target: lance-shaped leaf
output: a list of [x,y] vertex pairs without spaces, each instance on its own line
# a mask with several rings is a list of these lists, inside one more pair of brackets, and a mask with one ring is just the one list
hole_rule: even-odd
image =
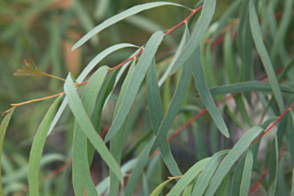
[[190,57],[195,51],[201,42],[209,26],[211,20],[214,14],[216,4],[216,0],[205,0],[201,14],[194,31],[193,32],[189,41],[184,48],[179,56],[172,69],[170,74],[174,74]]
[[30,188],[30,195],[33,196],[38,196],[39,194],[39,167],[42,154],[46,139],[47,133],[54,116],[60,100],[61,96],[60,97],[55,100],[55,101],[49,109],[41,123],[38,129],[31,147],[29,162],[29,167],[28,180]]
[[[250,81],[246,82],[243,82],[215,87],[209,89],[211,94],[214,96],[217,95],[235,93],[240,93],[252,91],[263,92],[272,92],[272,89],[270,83],[266,82],[254,81]],[[281,92],[285,93],[289,93],[293,94],[294,92],[294,90],[291,88],[287,86],[283,85],[279,85]]]
[[[156,71],[155,60],[153,60],[152,64],[149,68],[148,72],[147,73],[147,92],[149,111],[151,122],[151,124],[153,128],[154,134],[157,135],[158,131],[159,128],[164,116],[161,101],[160,93],[159,89],[157,76]],[[182,174],[179,169],[177,164],[172,155],[167,138],[165,138],[163,142],[159,147],[161,152],[161,154],[166,165],[173,176],[181,176]]]
[[19,77],[34,76],[47,76],[47,74],[43,72],[37,70],[29,69],[18,69],[16,73],[13,74],[14,76]]
[[[1,162],[1,157],[3,149],[3,143],[7,128],[12,115],[15,109],[15,107],[13,107],[6,115],[2,121],[0,127],[0,160]],[[0,190],[0,195],[4,196],[2,184],[1,175],[1,164],[0,167],[0,183],[1,181]]]
[[217,126],[221,132],[225,137],[229,137],[229,133],[225,123],[217,107],[216,107],[211,94],[206,84],[203,71],[202,64],[200,58],[200,48],[199,46],[195,52],[195,55],[191,58],[193,58],[194,65],[192,68],[192,70],[195,82],[196,87],[198,91],[203,102],[214,121]]
[[250,147],[247,152],[244,168],[243,172],[241,185],[240,190],[240,196],[248,196],[248,194],[250,186],[252,172],[253,164],[253,153]]
[[100,155],[109,167],[115,174],[120,181],[123,182],[123,177],[119,166],[109,151],[105,144],[101,138],[96,132],[85,110],[77,93],[72,79],[71,78],[70,74],[68,74],[64,87],[65,92],[67,96],[68,101],[71,111],[72,111],[75,118],[82,130],[86,135]]
[[[81,83],[92,70],[97,64],[107,56],[112,53],[120,49],[122,49],[128,47],[138,47],[132,44],[123,43],[121,44],[117,44],[110,47],[106,49],[101,52],[93,59],[90,62],[82,72],[76,81],[79,83]],[[51,124],[48,134],[49,135],[55,126],[63,112],[68,103],[67,99],[65,98],[59,108]]]
[[209,184],[210,181],[218,167],[223,158],[226,156],[229,151],[230,150],[226,150],[215,153],[214,155],[213,155],[208,163],[205,167],[204,169],[199,176],[194,188],[194,191],[193,191],[191,196],[201,196],[203,195],[205,190]]
[[177,183],[170,191],[167,195],[168,196],[175,196],[180,195],[183,190],[184,190],[186,186],[188,186],[191,181],[205,168],[207,164],[210,160],[212,158],[206,158],[199,161],[188,170],[181,178]]
[[[95,187],[91,179],[91,178],[88,166],[87,150],[86,135],[82,131],[81,127],[75,123],[75,130],[73,144],[73,157],[72,176],[73,186],[75,194],[79,195],[83,194],[83,187],[84,181],[87,186],[86,192],[88,192],[94,189],[95,191]],[[92,116],[91,115],[93,111],[98,93],[101,87],[108,70],[108,66],[102,66],[92,75],[89,81],[84,90],[82,98],[82,103],[88,116]]]
[[105,138],[106,142],[110,140],[115,133],[119,130],[123,123],[130,110],[133,103],[137,94],[141,84],[144,79],[146,73],[156,52],[158,47],[162,41],[164,34],[162,31],[158,31],[153,34],[149,40],[145,48],[131,77],[129,85],[127,87],[126,93],[122,101],[122,103],[119,107],[117,114],[113,121],[112,125]]
[[213,177],[205,193],[205,196],[209,196],[214,194],[229,171],[233,165],[247,148],[248,148],[252,141],[262,132],[263,128],[259,127],[253,127],[242,136],[241,138],[233,148],[223,160]]
[[166,185],[172,180],[174,179],[170,179],[168,180],[167,180],[162,183],[156,187],[150,195],[151,196],[158,196]]
[[83,44],[92,37],[104,29],[128,17],[138,13],[145,10],[157,7],[166,5],[170,5],[182,7],[186,8],[185,6],[178,4],[170,2],[153,2],[151,3],[147,3],[135,6],[132,7],[116,15],[115,15],[108,19],[103,22],[99,25],[94,28],[81,38],[72,48],[72,50],[76,49],[77,48]]
[[283,100],[280,88],[274,71],[273,66],[267,51],[262,38],[261,28],[260,27],[257,15],[253,1],[250,1],[250,24],[253,37],[257,51],[259,54],[263,63],[264,67],[269,79],[273,92],[274,95],[279,107],[281,113],[284,109]]
[[[127,122],[127,117],[123,125],[117,134],[115,134],[113,138],[110,141],[110,151],[113,156],[118,163],[119,165],[121,161],[121,156],[124,139],[124,134]],[[114,117],[116,117],[118,109],[121,105],[122,101],[124,97],[132,75],[134,70],[135,64],[135,60],[134,60],[131,66],[122,86],[121,89],[118,99],[116,103],[116,109],[115,107]],[[114,173],[110,171],[110,196],[117,196],[119,191],[119,181],[116,177]]]
[[175,118],[176,117],[185,97],[190,82],[191,76],[192,64],[191,60],[187,61],[183,67],[183,69],[175,92],[171,102],[168,108],[166,115],[162,121],[159,128],[156,138],[149,154],[150,155],[152,155],[155,151],[162,143],[166,139],[167,135],[168,132]]

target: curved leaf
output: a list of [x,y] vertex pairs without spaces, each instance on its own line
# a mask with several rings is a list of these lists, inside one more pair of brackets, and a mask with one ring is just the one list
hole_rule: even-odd
[[170,179],[168,180],[167,180],[162,183],[156,187],[150,195],[151,196],[158,196],[166,185],[167,184],[172,180],[174,179]]
[[83,44],[92,37],[104,29],[128,17],[138,13],[142,11],[156,7],[167,5],[170,5],[182,7],[187,8],[184,6],[179,4],[168,2],[153,2],[151,3],[147,3],[135,6],[132,7],[116,15],[115,15],[108,19],[103,22],[99,25],[94,28],[81,38],[72,48],[72,50],[76,49],[77,48]]
[[265,46],[263,42],[262,35],[257,15],[253,1],[251,0],[250,3],[250,24],[252,33],[256,48],[260,56],[269,79],[273,92],[274,95],[279,107],[281,113],[284,110],[283,100],[277,79],[274,72],[273,66]]
[[[81,83],[92,70],[100,61],[110,54],[116,51],[117,50],[128,47],[138,47],[132,44],[123,43],[121,44],[117,44],[110,47],[106,49],[101,52],[93,59],[90,62],[82,72],[79,76],[76,81],[79,83]],[[50,134],[57,123],[63,112],[68,103],[67,100],[68,99],[64,99],[57,112],[50,126],[48,133],[48,135]]]
[[38,196],[39,194],[39,166],[42,154],[46,139],[47,133],[54,116],[60,100],[61,96],[57,98],[49,109],[41,123],[38,129],[33,142],[32,145],[30,153],[29,164],[28,180],[30,188],[30,195],[33,196]]
[[201,196],[203,195],[205,190],[209,184],[210,181],[218,167],[222,159],[226,156],[229,151],[230,150],[225,150],[218,152],[213,155],[208,163],[205,167],[204,169],[199,176],[191,196]]
[[[254,81],[250,81],[246,82],[243,82],[215,87],[209,89],[211,94],[214,96],[217,95],[233,93],[239,93],[251,91],[264,92],[272,92],[272,89],[270,83],[266,82]],[[294,90],[291,88],[287,86],[283,85],[279,85],[280,88],[283,93],[289,93],[293,94],[294,92]]]
[[76,120],[84,133],[85,133],[87,137],[91,142],[97,151],[98,151],[102,158],[113,172],[114,172],[120,181],[123,182],[123,177],[120,168],[115,160],[111,154],[105,144],[101,138],[96,132],[84,108],[83,107],[75,88],[73,81],[71,78],[70,73],[67,77],[64,87],[64,88],[70,108],[74,115]]
[[129,85],[127,87],[126,94],[123,99],[122,103],[118,110],[117,115],[114,119],[112,125],[107,134],[105,138],[106,142],[110,140],[115,133],[119,130],[123,123],[130,110],[133,103],[137,94],[141,84],[144,79],[146,73],[157,50],[157,49],[161,42],[164,36],[164,32],[159,31],[155,33],[154,33],[149,40],[145,48],[131,77]]
[[189,41],[183,49],[172,69],[170,74],[174,74],[190,57],[195,51],[199,46],[209,26],[211,20],[214,14],[216,4],[216,0],[205,0],[201,14],[194,31],[193,32]]
[[218,168],[207,189],[205,193],[205,196],[209,196],[214,194],[224,178],[229,171],[233,165],[247,148],[248,148],[252,141],[261,133],[263,129],[260,127],[253,127],[242,136],[241,138],[233,148],[223,160],[222,162]]
[[253,153],[250,147],[247,152],[244,168],[242,178],[240,190],[240,196],[248,196],[248,194],[250,186],[252,172],[253,164]]
[[185,188],[199,173],[200,172],[205,168],[207,164],[210,160],[212,158],[206,158],[199,161],[188,170],[181,178],[176,184],[170,191],[167,195],[168,196],[176,196],[181,194],[181,193]]
[[192,70],[195,82],[196,87],[199,92],[201,98],[203,102],[214,121],[217,126],[221,132],[225,137],[229,137],[229,133],[225,123],[217,107],[216,107],[211,94],[206,84],[203,72],[202,65],[200,59],[200,47],[198,47],[193,58],[193,62],[195,62]]
[[[7,128],[12,115],[15,109],[15,107],[13,107],[7,115],[6,113],[6,115],[2,121],[0,127],[0,160],[1,162],[1,157],[3,149],[3,143]],[[1,163],[0,165],[0,183],[1,181],[0,190],[0,195],[3,195],[4,196],[2,184],[1,175]]]

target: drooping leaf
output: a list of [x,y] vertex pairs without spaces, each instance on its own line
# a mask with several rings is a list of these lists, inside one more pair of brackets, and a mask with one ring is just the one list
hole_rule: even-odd
[[[159,91],[157,75],[156,73],[155,60],[153,60],[151,65],[148,70],[147,75],[147,93],[149,110],[151,122],[151,124],[153,128],[154,134],[157,135],[161,123],[164,117],[161,101],[160,93]],[[159,147],[161,152],[161,155],[166,165],[173,176],[178,176],[182,175],[175,160],[174,159],[170,149],[169,144],[167,140],[167,138],[165,138],[163,142]]]
[[257,15],[253,1],[251,0],[250,3],[250,24],[253,37],[256,48],[260,56],[269,79],[272,89],[274,95],[279,107],[280,111],[280,112],[284,111],[283,99],[282,97],[280,88],[276,77],[274,71],[273,66],[267,51],[263,42],[262,35]]
[[166,185],[167,184],[172,180],[174,179],[170,179],[168,180],[167,180],[163,182],[159,185],[155,188],[157,189],[154,189],[152,193],[151,192],[150,196],[158,196]]
[[153,2],[151,3],[147,3],[135,6],[132,7],[116,15],[115,15],[108,19],[103,22],[90,31],[85,35],[73,46],[72,50],[73,50],[77,48],[83,44],[92,37],[104,29],[128,17],[138,13],[145,10],[157,7],[166,5],[170,5],[182,7],[187,8],[184,6],[179,4],[168,2]]
[[126,95],[124,97],[121,105],[118,110],[117,115],[114,119],[112,125],[107,134],[105,138],[106,142],[110,140],[113,136],[119,129],[122,125],[125,119],[129,112],[137,94],[140,86],[155,54],[159,45],[163,39],[164,33],[160,31],[158,31],[153,34],[149,40],[143,52],[133,73],[126,91]]
[[39,166],[42,155],[43,149],[45,144],[47,133],[49,129],[50,124],[54,116],[60,100],[61,96],[55,100],[55,101],[49,109],[41,123],[38,129],[31,147],[29,162],[29,167],[28,180],[30,188],[30,195],[33,196],[38,196],[39,194]]
[[[118,163],[119,165],[121,161],[121,156],[124,139],[124,135],[127,122],[127,117],[123,125],[119,131],[114,136],[110,141],[110,151],[113,156]],[[121,88],[121,91],[119,95],[118,99],[116,103],[116,108],[114,114],[114,118],[116,117],[118,110],[122,103],[122,101],[124,97],[132,75],[134,70],[135,65],[135,61],[133,61],[128,73]],[[110,196],[117,196],[119,191],[119,181],[116,177],[114,173],[110,171]]]
[[170,191],[167,195],[168,196],[175,196],[180,195],[185,188],[199,173],[200,172],[205,168],[207,164],[210,160],[212,158],[206,158],[204,159],[199,161],[190,168],[181,178],[176,184]]
[[205,190],[209,184],[210,181],[213,176],[214,173],[217,169],[222,159],[226,156],[229,151],[230,150],[225,150],[218,152],[213,155],[208,163],[205,167],[204,169],[199,176],[191,196],[201,196],[203,195]]
[[240,190],[240,196],[248,196],[248,194],[250,186],[252,172],[253,164],[253,153],[250,147],[247,151],[247,153],[244,167],[243,172],[241,185]]
[[217,107],[216,107],[211,94],[205,82],[205,77],[204,79],[202,65],[200,59],[200,47],[195,51],[195,55],[193,57],[194,67],[193,65],[192,70],[195,82],[196,87],[198,91],[203,102],[214,121],[217,126],[221,132],[224,136],[229,137],[229,133],[226,125]]
[[[6,115],[2,121],[0,127],[0,160],[1,162],[1,157],[3,149],[3,143],[7,128],[12,115],[15,109],[15,107],[13,107],[10,111],[10,112],[6,114]],[[2,184],[1,175],[1,164],[0,166],[0,183],[1,181],[0,190],[0,195],[3,196],[4,196]]]
[[[91,192],[91,190],[95,189],[90,174],[88,166],[87,147],[86,136],[83,132],[80,126],[76,122],[73,145],[73,157],[72,176],[73,186],[75,194],[79,195],[83,194],[83,186],[84,182],[87,185],[86,192]],[[99,92],[103,82],[108,70],[108,66],[102,66],[92,75],[89,81],[84,90],[83,95],[81,101],[86,112],[87,116],[91,116],[94,109],[94,107],[98,93]]]
[[188,89],[189,84],[191,77],[191,69],[192,64],[189,60],[188,62],[186,62],[181,73],[181,75],[175,92],[171,102],[166,113],[166,115],[162,121],[159,128],[156,138],[149,154],[150,155],[152,155],[155,151],[162,143],[166,138],[169,130],[182,104]]
[[204,195],[213,195],[219,186],[223,179],[229,171],[233,165],[241,155],[249,146],[254,139],[261,133],[263,129],[260,127],[258,127],[257,126],[252,128],[244,134],[238,142],[237,142],[233,148],[223,160],[219,167],[218,168],[214,176],[210,182],[209,186],[206,191]]
[[[104,50],[98,54],[95,58],[90,61],[86,67],[79,76],[76,81],[79,83],[83,82],[83,81],[86,77],[93,69],[97,64],[107,56],[112,53],[120,49],[126,48],[129,47],[139,47],[131,44],[121,43],[123,44],[117,44],[110,47]],[[48,136],[50,134],[57,123],[63,112],[68,103],[66,98],[65,98],[59,108],[50,126],[50,128],[48,132]]]
[[211,20],[214,14],[216,4],[216,0],[205,0],[204,3],[200,17],[188,43],[186,44],[178,58],[173,67],[170,74],[174,74],[190,57],[191,55],[195,53],[195,51],[199,46],[209,26]]
[[224,49],[224,60],[225,66],[229,81],[231,84],[236,82],[236,70],[234,65],[233,52],[231,40],[231,33],[232,32],[228,31],[225,36]]
[[81,128],[93,145],[98,152],[109,167],[116,175],[121,182],[123,182],[123,177],[120,168],[107,148],[105,144],[101,138],[96,132],[85,110],[82,105],[81,101],[76,91],[72,80],[70,74],[67,77],[64,87],[65,92],[67,96],[68,101],[70,108],[74,115],[76,120]]

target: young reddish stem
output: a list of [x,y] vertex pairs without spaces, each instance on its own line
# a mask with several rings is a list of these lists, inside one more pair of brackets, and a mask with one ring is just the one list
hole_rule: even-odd
[[285,112],[281,114],[274,123],[270,126],[258,137],[253,141],[250,145],[254,144],[256,142],[261,138],[270,130],[278,123],[281,119],[282,118],[289,112],[294,105],[294,101],[287,109],[288,110],[283,111]]
[[173,27],[165,33],[165,36],[169,34],[177,28],[186,22],[188,21],[186,20],[188,20],[198,11],[203,8],[203,5],[201,5],[201,6],[192,11],[192,13],[185,19]]

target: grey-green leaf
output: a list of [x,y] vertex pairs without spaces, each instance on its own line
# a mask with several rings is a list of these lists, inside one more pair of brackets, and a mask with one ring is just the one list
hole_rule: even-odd
[[118,14],[113,16],[94,28],[81,38],[72,48],[72,50],[76,49],[77,48],[83,44],[92,37],[104,29],[128,17],[138,13],[145,10],[157,7],[166,5],[170,5],[182,7],[186,7],[182,5],[170,2],[153,2],[151,3],[147,3],[135,6],[132,7]]
[[72,79],[71,78],[70,73],[67,77],[64,87],[64,88],[70,108],[74,115],[79,125],[82,129],[95,148],[109,167],[115,174],[120,181],[123,182],[123,178],[122,173],[119,166],[111,154],[105,144],[101,138],[96,132],[85,110],[82,105],[81,101],[77,93]]
[[211,94],[206,84],[203,72],[202,64],[200,60],[200,47],[198,47],[193,58],[194,62],[195,62],[193,67],[192,70],[195,82],[196,87],[199,92],[201,98],[203,102],[214,121],[217,126],[221,132],[225,137],[229,137],[229,134],[228,129],[217,107],[216,107]]
[[138,62],[137,66],[136,66],[131,78],[121,105],[118,110],[117,115],[114,119],[112,125],[105,138],[106,142],[110,140],[113,135],[119,130],[123,123],[131,108],[142,82],[154,56],[156,52],[158,47],[162,41],[164,34],[162,31],[158,31],[153,34],[149,40]]
[[173,74],[186,62],[199,46],[209,26],[211,20],[214,14],[216,4],[216,0],[205,0],[201,14],[194,31],[193,32],[189,41],[183,49],[172,69],[170,74]]
[[250,3],[250,24],[253,37],[257,51],[259,54],[263,63],[264,67],[269,79],[273,92],[274,95],[279,107],[281,113],[284,110],[283,100],[277,79],[274,71],[273,66],[268,53],[266,49],[265,45],[263,42],[261,30],[259,23],[258,18],[253,1],[251,0]]
[[207,164],[210,160],[212,158],[206,158],[199,161],[188,170],[181,178],[177,183],[170,191],[167,195],[168,196],[176,196],[181,194],[181,193],[185,188],[199,173],[200,172],[205,168]]
[[205,190],[209,184],[210,181],[218,167],[222,159],[226,156],[229,151],[230,150],[225,150],[218,152],[213,155],[208,163],[205,167],[204,169],[199,176],[191,196],[201,196],[203,195]]
[[240,196],[248,196],[248,194],[250,186],[252,172],[253,164],[253,153],[250,147],[247,152],[244,168],[243,172],[241,185],[240,190]]
[[30,188],[30,195],[33,196],[38,196],[39,194],[39,166],[42,155],[43,149],[45,144],[47,133],[54,116],[60,100],[61,96],[60,95],[55,101],[49,109],[41,123],[38,129],[31,147],[29,162],[29,167],[28,180]]
[[233,148],[223,160],[216,172],[209,185],[205,193],[205,196],[209,196],[214,194],[221,183],[223,179],[229,171],[233,165],[247,148],[248,148],[252,141],[261,133],[263,129],[260,127],[253,127],[242,136],[241,138]]
[[[209,89],[211,94],[214,96],[217,95],[235,93],[240,93],[252,91],[263,92],[272,92],[272,89],[270,83],[266,82],[254,81],[250,81],[246,82],[243,82],[214,87]],[[279,87],[283,93],[289,93],[293,94],[294,92],[294,90],[291,88],[287,86],[283,85],[279,85]]]
[[[0,127],[0,160],[1,162],[1,157],[3,149],[3,143],[7,128],[12,115],[15,109],[15,108],[14,106],[8,114],[6,114],[6,115],[2,121]],[[0,190],[0,195],[4,196],[2,184],[1,175],[1,164],[0,167],[0,183],[1,181]]]
[[[79,76],[76,81],[79,83],[83,82],[83,81],[87,76],[93,69],[97,64],[107,56],[112,53],[120,49],[126,48],[129,47],[139,47],[132,44],[124,43],[120,43],[122,44],[117,44],[110,47],[106,49],[101,52],[94,58],[90,61],[86,67]],[[49,135],[57,123],[63,112],[68,103],[66,98],[65,98],[59,108],[50,126],[50,128],[48,132],[48,136]]]

